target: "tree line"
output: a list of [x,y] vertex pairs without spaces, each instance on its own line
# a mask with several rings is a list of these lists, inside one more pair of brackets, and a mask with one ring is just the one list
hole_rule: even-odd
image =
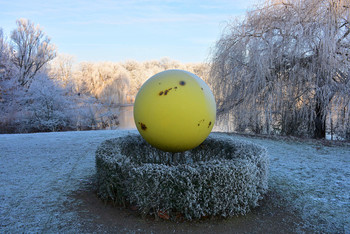
[[0,120],[0,133],[34,132],[49,131],[78,130],[116,128],[119,123],[118,119],[120,107],[125,104],[132,104],[137,92],[146,79],[157,73],[169,69],[183,69],[194,73],[205,79],[209,71],[208,65],[201,63],[182,63],[165,58],[159,60],[140,62],[135,61],[115,62],[86,62],[76,63],[73,56],[58,53],[48,37],[39,26],[26,19],[16,20],[17,28],[11,32],[10,40],[6,40],[3,32],[0,27],[0,110],[2,118]]
[[248,12],[243,21],[229,23],[225,31],[215,45],[213,53],[210,79],[213,86],[218,104],[218,115],[226,123],[228,119],[234,131],[248,131],[256,133],[302,136],[317,138],[325,138],[327,132],[350,139],[350,13],[350,0],[270,0]]
[[119,62],[84,62],[76,64],[72,56],[59,54],[41,29],[28,20],[18,20],[16,29],[12,31],[10,40],[6,40],[0,28],[0,109],[2,116],[0,123],[0,132],[21,132],[96,129],[114,127],[118,125],[118,111],[120,106],[127,103],[132,103],[138,90],[146,79],[161,71],[169,69],[183,69],[194,73],[209,83],[213,90],[217,103],[218,125],[230,131],[299,136],[323,139],[327,133],[350,140],[350,0],[268,0],[247,13],[243,20],[229,22],[224,31],[212,50],[210,63],[185,64],[168,59],[142,62],[131,61]]

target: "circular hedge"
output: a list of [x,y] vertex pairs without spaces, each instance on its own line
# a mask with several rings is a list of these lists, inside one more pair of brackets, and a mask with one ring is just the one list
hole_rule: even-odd
[[197,148],[181,153],[172,153],[160,151],[144,141],[140,135],[128,133],[128,135],[104,141],[96,151],[96,161],[98,193],[103,200],[111,200],[117,204],[129,204],[137,206],[142,214],[156,214],[161,211],[171,217],[181,214],[188,219],[199,218],[206,216],[232,216],[246,213],[253,207],[258,206],[258,202],[267,190],[268,157],[265,149],[255,144],[243,141],[238,141],[224,134],[213,133]]

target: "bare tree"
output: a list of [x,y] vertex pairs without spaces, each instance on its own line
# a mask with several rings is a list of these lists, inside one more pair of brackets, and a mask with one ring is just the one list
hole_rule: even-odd
[[6,72],[6,65],[8,54],[7,45],[4,39],[2,28],[0,28],[0,81],[3,80]]
[[14,67],[10,59],[10,49],[9,45],[6,40],[3,33],[2,29],[0,27],[0,81],[5,81],[3,80],[10,79],[14,74]]
[[324,138],[326,133],[326,116],[335,105],[337,110],[345,110],[349,119],[350,81],[350,0],[271,0],[254,10],[249,12],[243,22],[229,25],[214,49],[211,72],[212,82],[218,102],[219,114],[234,113],[236,125],[240,125],[241,130],[249,127],[251,131],[272,133],[274,129],[283,134],[308,135],[318,138]]
[[36,26],[30,21],[26,19],[20,19],[16,21],[17,29],[13,30],[11,36],[12,41],[13,45],[13,62],[18,69],[19,75],[18,80],[20,85],[29,87],[34,77],[43,66],[48,62],[53,59],[56,55],[55,51],[55,47],[50,43],[50,40],[39,27],[38,25]]
[[65,88],[69,88],[71,89],[73,87],[68,87],[72,85],[73,73],[73,71],[74,57],[70,55],[66,54],[61,54],[60,52],[50,63],[50,77],[61,83],[62,87]]

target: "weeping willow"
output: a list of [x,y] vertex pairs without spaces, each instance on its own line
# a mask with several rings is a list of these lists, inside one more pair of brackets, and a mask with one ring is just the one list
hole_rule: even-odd
[[305,136],[317,138],[324,138],[329,129],[339,135],[350,136],[350,16],[350,0],[285,0],[281,1],[271,0],[253,10],[248,12],[244,20],[238,23],[229,23],[213,49],[210,80],[217,100],[219,121],[229,122],[234,131],[249,131],[260,133]]

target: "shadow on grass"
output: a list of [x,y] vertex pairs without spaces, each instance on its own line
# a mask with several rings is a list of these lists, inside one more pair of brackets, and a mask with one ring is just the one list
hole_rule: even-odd
[[264,199],[260,202],[260,206],[254,209],[246,215],[228,218],[215,217],[192,221],[180,221],[176,222],[167,220],[160,219],[156,220],[153,216],[148,216],[143,219],[135,209],[115,206],[110,203],[105,203],[98,198],[96,190],[96,180],[94,176],[85,180],[80,189],[73,192],[70,196],[73,202],[67,204],[66,210],[75,212],[78,215],[79,225],[83,232],[103,232],[112,233],[110,232],[155,233],[256,233],[285,233],[306,232],[310,231],[303,228],[303,222],[299,214],[288,207],[287,202],[283,202],[283,196],[279,195],[273,190],[269,190]]

